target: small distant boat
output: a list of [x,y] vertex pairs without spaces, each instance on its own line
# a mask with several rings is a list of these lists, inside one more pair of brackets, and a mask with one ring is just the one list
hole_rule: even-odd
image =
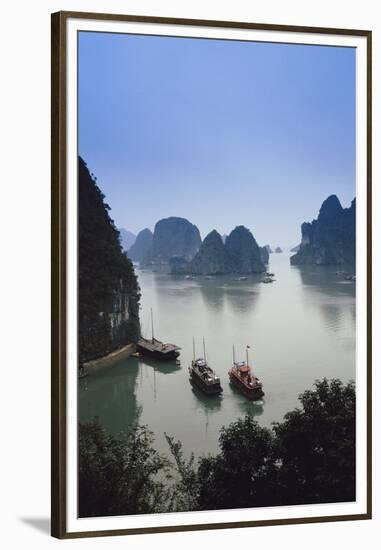
[[249,278],[245,276],[241,276],[243,277],[239,277],[234,280],[238,281],[245,281]]
[[266,277],[262,279],[262,282],[266,284],[271,283],[275,281],[276,280],[271,277]]
[[223,391],[221,386],[220,379],[209,365],[206,358],[205,343],[203,339],[204,357],[196,359],[195,352],[195,343],[193,339],[193,359],[191,365],[188,370],[189,372],[191,381],[201,389],[205,393],[209,395],[218,395]]
[[180,347],[174,344],[168,343],[164,343],[154,338],[153,319],[152,308],[151,311],[151,319],[152,339],[140,338],[136,345],[136,351],[141,355],[151,357],[155,359],[166,361],[172,361],[177,359],[180,354]]
[[265,272],[265,276],[268,277],[273,277],[276,275],[273,273],[269,272]]
[[230,383],[240,391],[244,396],[253,401],[261,399],[264,395],[262,384],[256,376],[252,372],[249,362],[248,352],[249,346],[246,347],[246,361],[238,362],[235,361],[235,350],[233,345],[233,365],[229,372]]
[[138,358],[140,357],[140,353],[136,351],[132,353],[131,356],[131,357]]

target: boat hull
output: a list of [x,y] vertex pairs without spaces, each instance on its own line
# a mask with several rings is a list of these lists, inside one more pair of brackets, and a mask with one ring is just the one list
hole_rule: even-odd
[[265,394],[261,388],[249,388],[240,380],[233,374],[229,373],[230,382],[232,386],[233,386],[248,399],[252,401],[260,400]]
[[179,357],[180,353],[179,351],[173,350],[164,353],[159,350],[152,350],[141,345],[137,344],[136,347],[137,352],[142,355],[148,357],[161,361],[175,361]]
[[207,384],[197,375],[193,369],[190,369],[190,378],[193,383],[206,394],[209,395],[217,395],[219,394],[223,391],[220,382],[213,384]]

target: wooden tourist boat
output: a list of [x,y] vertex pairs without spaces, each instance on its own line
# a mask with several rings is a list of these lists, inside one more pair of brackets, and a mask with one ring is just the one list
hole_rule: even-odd
[[246,397],[251,400],[254,401],[261,399],[264,395],[262,384],[257,377],[253,374],[249,363],[248,352],[249,346],[246,347],[246,361],[238,362],[235,361],[235,352],[233,346],[233,367],[230,369],[229,374],[230,383]]
[[139,354],[143,356],[147,356],[158,360],[165,361],[175,361],[180,354],[180,350],[181,348],[174,344],[168,343],[164,343],[154,337],[153,321],[152,308],[151,311],[151,323],[152,335],[151,339],[144,338],[140,338],[136,345],[136,350]]
[[148,356],[159,360],[163,360],[167,361],[174,360],[179,356],[180,352],[179,353],[180,348],[174,344],[168,343],[164,343],[154,338],[150,339],[141,338],[137,343],[136,348],[139,354],[143,356]]
[[204,356],[205,357],[196,359],[195,352],[195,344],[193,339],[193,358],[189,371],[191,381],[201,389],[205,393],[209,395],[218,395],[223,391],[221,386],[220,379],[209,365],[206,359],[205,344],[205,340],[203,340]]

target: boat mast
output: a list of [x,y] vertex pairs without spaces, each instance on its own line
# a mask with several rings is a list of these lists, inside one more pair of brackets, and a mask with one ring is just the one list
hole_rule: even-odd
[[250,346],[248,344],[246,347],[246,365],[249,366],[249,351],[248,351]]
[[152,339],[152,343],[154,343],[154,332],[153,317],[153,313],[152,308],[150,309],[151,315],[151,327]]
[[203,343],[204,359],[206,363],[206,352],[205,343],[205,339],[203,336]]
[[236,362],[235,355],[235,347],[233,343],[233,364],[234,366]]
[[196,358],[195,349],[195,339],[193,336],[193,358],[194,362]]
[[153,377],[154,379],[154,401],[156,401],[157,397],[156,379],[156,370],[154,367],[153,371],[154,371]]

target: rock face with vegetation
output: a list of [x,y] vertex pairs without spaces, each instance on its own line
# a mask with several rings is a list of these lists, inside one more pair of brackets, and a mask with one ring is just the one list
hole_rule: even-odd
[[270,253],[269,252],[267,244],[266,246],[260,247],[260,256],[263,264],[268,265],[269,261],[269,257]]
[[330,265],[355,264],[355,247],[356,233],[355,229],[356,219],[356,211],[355,198],[348,209],[343,209],[341,204],[336,195],[332,195],[323,202],[319,212],[318,218],[310,223],[303,223],[301,227],[302,239],[299,250],[290,260],[292,265],[305,264]]
[[79,205],[79,359],[80,363],[106,355],[127,344],[136,341],[140,334],[139,311],[139,288],[133,266],[121,249],[119,233],[109,215],[109,207],[104,201],[104,196],[91,175],[84,161],[79,157],[78,195]]
[[189,270],[192,274],[207,275],[216,275],[229,273],[233,271],[233,266],[225,247],[221,235],[215,230],[211,231],[203,241],[200,249],[190,264]]
[[156,264],[167,264],[173,258],[181,258],[187,261],[191,261],[198,251],[201,245],[201,240],[200,233],[197,227],[184,218],[174,217],[170,217],[156,222],[152,243],[150,258],[151,263]]
[[177,275],[182,275],[189,274],[190,272],[190,262],[186,261],[184,258],[172,257],[169,261],[169,270],[170,274]]
[[261,251],[255,239],[250,231],[245,226],[237,226],[226,239],[225,247],[234,267],[234,272],[243,274],[254,273],[260,273],[266,271],[265,266],[261,258]]
[[147,228],[139,232],[137,236],[134,244],[129,249],[127,254],[129,258],[133,261],[138,262],[149,261],[152,244],[153,235],[151,231]]
[[136,235],[129,231],[123,228],[119,228],[121,246],[124,251],[128,251],[128,250],[134,243],[136,239]]
[[268,254],[266,247],[260,248],[256,242],[251,232],[243,226],[237,226],[226,239],[225,244],[219,233],[215,230],[209,233],[203,241],[200,249],[191,262],[179,257],[174,257],[170,260],[171,274],[216,275],[231,274],[231,273],[244,274],[260,273],[266,271],[265,265],[268,261]]

